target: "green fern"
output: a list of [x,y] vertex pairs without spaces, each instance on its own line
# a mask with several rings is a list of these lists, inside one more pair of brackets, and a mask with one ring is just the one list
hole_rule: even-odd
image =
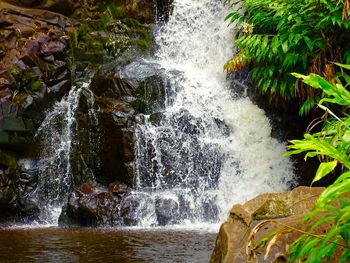
[[231,63],[237,59],[237,54],[224,68],[229,71],[238,70],[247,65],[251,65],[251,76],[259,91],[284,98],[297,98],[302,101],[309,99],[301,111],[302,115],[308,113],[314,105],[312,101],[315,95],[307,85],[301,86],[295,85],[295,80],[288,75],[292,72],[305,72],[324,73],[327,65],[335,59],[349,61],[350,57],[348,50],[350,41],[349,29],[350,29],[349,17],[343,15],[346,8],[346,1],[340,0],[321,1],[317,0],[297,0],[293,1],[285,0],[255,0],[233,1],[226,0],[226,3],[232,6],[237,10],[227,15],[226,20],[231,24],[239,25],[241,29],[238,33],[234,45],[240,49],[239,56],[243,59],[240,64]]
[[[350,117],[344,112],[342,117],[336,115],[327,107],[322,104],[326,103],[333,104],[348,108],[350,105],[350,92],[345,89],[350,83],[348,78],[338,78],[334,84],[330,83],[320,76],[313,74],[306,76],[298,74],[292,74],[297,77],[302,78],[304,82],[308,84],[312,87],[323,91],[324,97],[319,101],[318,106],[325,110],[329,118],[320,132],[310,134],[306,134],[304,140],[292,140],[289,148],[292,150],[286,155],[291,155],[306,152],[305,159],[315,157],[319,157],[322,161],[318,169],[313,182],[320,180],[335,170],[336,167],[340,167],[342,172],[338,179],[323,192],[319,198],[314,209],[306,218],[306,222],[309,227],[309,234],[303,235],[291,245],[289,262],[294,262],[299,259],[305,262],[329,262],[334,256],[335,251],[338,251],[339,258],[339,262],[350,262],[350,249],[349,245],[350,233],[350,201],[349,197],[350,189]],[[318,226],[329,224],[331,226],[328,232],[323,236],[316,237],[314,234]],[[336,64],[344,70],[350,69],[349,65]]]

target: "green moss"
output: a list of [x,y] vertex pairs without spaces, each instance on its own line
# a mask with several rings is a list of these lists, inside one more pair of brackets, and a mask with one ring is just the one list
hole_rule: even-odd
[[144,114],[146,114],[150,112],[150,105],[149,101],[148,101],[144,99],[138,99],[130,103],[136,111],[136,112]]
[[[131,47],[137,47],[137,50],[147,51],[151,46],[152,41],[151,32],[149,26],[140,23],[138,20],[126,17],[124,12],[123,5],[117,4],[112,1],[102,1],[93,7],[86,5],[80,12],[79,18],[80,22],[79,27],[72,31],[69,40],[69,49],[67,53],[67,57],[71,64],[78,62],[86,62],[98,66],[102,63],[107,63],[111,61],[115,58],[121,55]],[[99,54],[99,59],[95,56],[92,54]]]
[[268,219],[273,218],[286,217],[291,215],[291,211],[288,206],[287,203],[281,200],[267,200],[260,208],[253,213],[253,219],[257,220]]
[[15,80],[16,90],[16,94],[26,92],[35,91],[40,90],[42,86],[42,82],[40,80],[40,76],[37,75],[33,69],[21,69],[17,66],[13,66],[10,70],[11,73]]

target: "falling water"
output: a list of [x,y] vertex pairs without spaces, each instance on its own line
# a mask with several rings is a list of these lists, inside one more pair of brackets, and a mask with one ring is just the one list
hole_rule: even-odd
[[[34,197],[38,203],[41,210],[41,214],[39,220],[40,223],[53,224],[57,224],[59,216],[61,212],[61,207],[67,196],[74,188],[74,181],[71,163],[71,159],[73,148],[78,144],[77,131],[77,110],[82,92],[90,92],[89,87],[89,81],[73,87],[68,94],[61,101],[56,103],[51,111],[47,115],[37,132],[36,137],[41,138],[41,149],[39,161],[36,165],[38,170],[38,185]],[[96,114],[91,106],[89,109],[89,116],[93,123],[97,122]],[[94,101],[92,99],[89,104],[93,105]]]
[[239,98],[230,90],[223,67],[224,63],[231,55],[232,33],[223,20],[229,11],[220,0],[175,0],[173,12],[167,23],[156,32],[155,38],[159,48],[155,59],[166,71],[171,84],[167,93],[165,110],[160,113],[159,120],[156,124],[148,114],[139,116],[135,134],[136,141],[135,182],[137,190],[133,195],[142,195],[146,203],[139,206],[140,225],[192,224],[206,222],[216,223],[224,219],[232,203],[241,203],[263,192],[274,192],[287,190],[294,181],[292,165],[288,159],[282,157],[285,150],[285,146],[271,137],[271,127],[263,111],[246,98]]

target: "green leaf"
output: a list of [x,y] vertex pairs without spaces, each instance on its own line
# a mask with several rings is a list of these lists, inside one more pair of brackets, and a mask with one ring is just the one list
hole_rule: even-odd
[[304,35],[304,40],[308,47],[311,52],[313,52],[313,46],[314,46],[313,42],[309,37],[305,36]]
[[282,45],[282,49],[284,53],[287,53],[289,48],[288,43],[286,40]]
[[340,67],[347,69],[349,69],[350,71],[350,65],[343,64],[339,63],[333,63]]
[[331,161],[333,162],[329,162],[325,163],[325,162],[320,164],[315,176],[311,184],[311,185],[316,182],[320,180],[327,175],[332,171],[334,170],[337,165],[337,161]]

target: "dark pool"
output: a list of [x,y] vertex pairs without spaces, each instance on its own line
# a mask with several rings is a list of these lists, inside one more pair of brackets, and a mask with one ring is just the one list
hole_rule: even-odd
[[47,228],[34,228],[30,229],[22,228],[0,228],[0,262],[5,263],[9,262],[14,263],[41,262],[45,263],[56,262],[115,262],[119,263],[126,262],[155,262],[159,263],[168,262],[184,262],[189,263],[202,262],[209,262],[210,256],[215,242],[216,234],[208,232],[198,231],[164,230],[100,230],[83,228],[75,229]]

